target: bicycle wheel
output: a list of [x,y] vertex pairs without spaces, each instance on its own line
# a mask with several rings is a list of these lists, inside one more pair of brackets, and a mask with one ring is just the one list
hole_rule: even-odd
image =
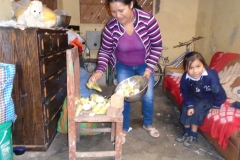
[[163,75],[161,66],[158,64],[157,64],[154,69],[154,87],[155,87],[160,84],[160,83],[162,79],[162,77]]

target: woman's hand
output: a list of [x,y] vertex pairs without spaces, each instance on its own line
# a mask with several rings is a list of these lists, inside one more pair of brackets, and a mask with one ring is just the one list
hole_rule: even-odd
[[143,77],[147,77],[146,78],[150,79],[151,73],[150,71],[146,70],[145,71],[143,75]]
[[89,79],[88,82],[95,82],[102,77],[103,73],[102,75],[102,72],[97,71],[96,73],[95,71]]
[[209,113],[210,111],[212,115],[213,113],[213,115],[219,113],[220,109],[214,109],[216,108],[212,109],[214,108],[210,109]]
[[187,115],[190,116],[192,116],[194,113],[194,109],[192,108],[190,109],[188,109]]

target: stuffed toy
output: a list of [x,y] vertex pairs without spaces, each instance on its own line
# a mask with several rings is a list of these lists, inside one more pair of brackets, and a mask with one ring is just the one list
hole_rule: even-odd
[[24,25],[30,27],[50,28],[56,24],[56,15],[53,11],[48,8],[43,6],[41,1],[34,0],[36,1],[31,1],[28,6],[27,9],[22,8],[15,11],[15,16],[17,19],[17,24],[22,25]]
[[19,16],[17,20],[17,24],[29,26],[27,27],[39,27],[43,28],[45,27],[43,14],[42,11],[42,2],[38,1],[32,1],[31,3],[30,1],[29,7],[24,12],[24,13]]

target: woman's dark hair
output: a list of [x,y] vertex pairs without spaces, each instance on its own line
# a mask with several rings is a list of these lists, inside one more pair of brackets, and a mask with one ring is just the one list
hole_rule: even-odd
[[198,52],[193,51],[191,52],[190,52],[184,57],[183,62],[183,66],[185,71],[187,71],[190,67],[192,63],[196,60],[198,60],[202,63],[205,68],[208,67],[202,55],[203,54],[201,54]]
[[126,5],[130,5],[132,1],[133,3],[133,8],[136,8],[142,10],[142,7],[138,4],[137,0],[107,0],[107,3],[108,5],[113,2],[120,2],[125,4]]

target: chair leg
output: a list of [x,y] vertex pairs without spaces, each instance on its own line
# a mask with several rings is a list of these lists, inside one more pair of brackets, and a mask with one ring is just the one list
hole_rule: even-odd
[[76,158],[76,153],[75,155],[76,151],[76,128],[75,123],[73,120],[72,122],[68,121],[68,138],[69,154],[69,160],[75,160]]
[[80,123],[76,123],[76,142],[80,142]]
[[111,127],[111,142],[114,142],[115,141],[116,131],[116,123],[112,122]]
[[116,152],[115,156],[115,160],[121,160],[122,156],[122,128],[123,124],[122,122],[118,122],[114,124],[116,124],[116,133],[115,148],[115,152]]

